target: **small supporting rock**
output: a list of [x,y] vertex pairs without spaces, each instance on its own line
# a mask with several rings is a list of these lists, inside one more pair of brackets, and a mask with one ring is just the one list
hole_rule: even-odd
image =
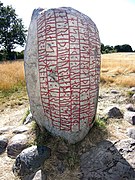
[[135,100],[135,94],[133,94],[132,99],[133,100]]
[[29,130],[29,128],[23,125],[21,126],[20,126],[14,129],[13,132],[13,133],[17,134],[25,132]]
[[31,180],[46,180],[47,178],[47,177],[43,170],[40,170],[35,173],[37,174],[35,174],[33,179]]
[[26,118],[23,124],[25,125],[31,122],[32,122],[33,118],[32,120],[33,117],[31,111],[28,116]]
[[16,158],[16,157],[23,149],[27,148],[28,144],[28,137],[26,135],[22,134],[18,134],[14,136],[13,136],[9,142],[8,146],[7,147],[7,155],[11,158]]
[[133,87],[129,90],[132,92],[135,92],[135,87]]
[[116,90],[111,90],[111,93],[116,94],[120,93]]
[[9,132],[10,131],[15,127],[13,126],[7,126],[0,128],[0,134],[4,134]]
[[42,167],[44,163],[44,161],[50,157],[51,153],[51,149],[45,146],[32,146],[22,151],[17,157],[12,169],[15,176],[17,176],[24,180],[33,176],[34,178],[34,174],[39,170],[43,168]]
[[127,111],[124,113],[124,119],[133,125],[135,125],[135,112]]
[[47,176],[43,170],[40,170],[35,173],[28,175],[27,175],[23,177],[21,177],[21,180],[46,180],[47,178]]
[[129,128],[127,129],[127,133],[129,137],[135,139],[135,128],[133,127],[134,128]]
[[115,107],[109,107],[111,108],[107,108],[106,113],[109,118],[123,118],[123,114],[121,112],[119,108]]
[[128,104],[127,103],[126,108],[128,111],[132,111],[135,112],[135,108],[133,104]]
[[8,142],[8,140],[5,136],[1,135],[0,138],[0,154],[4,152],[6,149]]

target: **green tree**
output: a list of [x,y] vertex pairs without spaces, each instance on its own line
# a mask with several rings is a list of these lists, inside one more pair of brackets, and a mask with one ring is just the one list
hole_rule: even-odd
[[102,42],[101,44],[101,53],[104,54],[105,48],[104,44]]
[[131,46],[127,44],[122,44],[124,45],[117,45],[114,47],[117,51],[118,52],[133,52],[132,47]]
[[106,47],[102,42],[101,44],[101,53],[104,54],[111,53],[115,53],[116,51],[113,46],[106,45]]
[[22,19],[18,18],[17,14],[15,13],[15,9],[12,8],[12,6],[4,6],[2,2],[0,0],[0,49],[2,49],[6,52],[7,58],[7,59],[11,59],[11,54],[13,54],[12,51],[17,47],[15,46],[19,45],[23,47],[25,43],[26,39],[26,31],[24,26],[22,22]]
[[127,44],[123,44],[122,46],[123,52],[133,52],[132,47],[131,46]]

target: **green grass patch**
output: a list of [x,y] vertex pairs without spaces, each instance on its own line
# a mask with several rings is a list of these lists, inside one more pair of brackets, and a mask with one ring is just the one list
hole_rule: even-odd
[[98,117],[97,117],[94,125],[102,129],[106,129],[107,118],[105,117],[102,118]]
[[0,93],[0,106],[3,106],[3,108],[9,106],[7,105],[11,105],[11,107],[14,107],[14,105],[18,105],[19,106],[23,104],[23,102],[28,100],[27,92],[26,90],[26,86],[17,86],[11,89],[5,90],[1,90]]
[[134,94],[135,93],[131,91],[127,91],[127,95],[130,99]]
[[20,83],[16,84],[17,85],[10,87],[12,88],[6,89],[0,89],[0,98],[8,97],[12,95],[12,94],[17,92],[18,93],[23,92],[21,91],[26,91],[26,88],[25,83]]
[[27,117],[30,113],[30,108],[28,108],[25,113],[22,119],[22,123],[24,123]]

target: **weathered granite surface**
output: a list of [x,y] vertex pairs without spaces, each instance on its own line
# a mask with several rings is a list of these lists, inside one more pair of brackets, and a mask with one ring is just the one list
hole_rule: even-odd
[[135,147],[135,140],[131,139],[125,139],[127,140],[122,140],[115,143],[113,143],[109,141],[105,141],[101,142],[96,146],[90,149],[90,151],[86,153],[81,156],[81,169],[82,175],[81,180],[130,180],[128,179],[133,180],[135,179],[135,165],[134,161]]
[[41,127],[44,127],[49,130],[52,134],[63,137],[71,143],[75,143],[83,139],[93,124],[96,111],[99,86],[100,66],[100,42],[97,28],[94,22],[87,16],[72,8],[67,8],[63,7],[63,8],[45,10],[39,9],[34,10],[28,33],[28,37],[25,52],[25,73],[28,93],[30,101],[30,107],[33,117]]

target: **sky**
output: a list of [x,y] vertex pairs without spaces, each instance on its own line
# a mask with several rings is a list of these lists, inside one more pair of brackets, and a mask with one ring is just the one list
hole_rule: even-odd
[[76,9],[90,17],[95,23],[96,24],[99,31],[100,38],[102,43],[106,45],[110,45],[114,46],[117,45],[128,44],[132,46],[133,50],[135,50],[135,0],[22,0],[24,1],[16,0],[1,0],[5,7],[7,5],[12,5],[12,6],[16,11],[16,13],[20,19],[21,17],[26,28],[27,29],[28,29],[30,22],[31,16],[34,9],[39,7],[47,9],[61,7],[72,7]]

